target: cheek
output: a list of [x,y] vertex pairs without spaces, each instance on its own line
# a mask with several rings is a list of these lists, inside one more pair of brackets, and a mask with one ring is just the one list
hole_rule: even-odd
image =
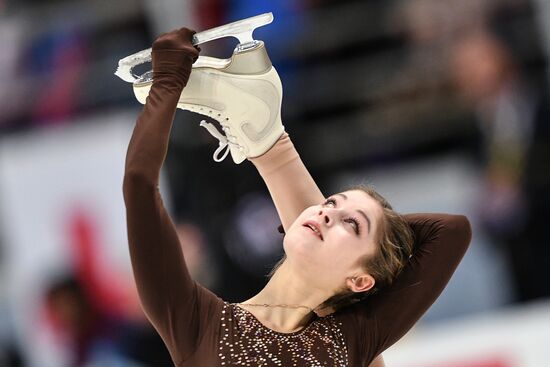
[[333,229],[331,233],[325,235],[325,242],[320,242],[305,230],[303,229],[301,223],[306,221],[308,217],[307,209],[289,228],[283,239],[283,247],[286,254],[293,259],[293,261],[309,268],[313,267],[317,269],[321,268],[332,273],[336,273],[346,271],[354,261],[356,257],[353,249],[354,243],[350,243],[350,234],[343,228]]
[[327,256],[329,256],[329,260],[342,271],[347,271],[355,265],[357,261],[364,253],[364,244],[360,241],[358,241],[350,237],[348,233],[332,233],[335,235],[330,238],[331,242],[327,243],[328,247]]
[[310,219],[314,217],[317,212],[316,211],[314,207],[309,207],[304,210],[295,220],[293,224],[298,226]]

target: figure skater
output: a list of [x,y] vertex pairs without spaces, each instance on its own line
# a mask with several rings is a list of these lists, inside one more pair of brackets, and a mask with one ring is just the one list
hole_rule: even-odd
[[173,223],[165,209],[158,188],[160,170],[166,155],[171,127],[179,97],[188,80],[200,49],[191,45],[192,30],[183,28],[162,35],[154,41],[152,49],[153,82],[144,107],[138,118],[128,148],[123,186],[131,261],[142,306],[148,318],[162,337],[176,366],[208,367],[213,366],[383,366],[382,352],[402,337],[418,320],[439,296],[465,253],[471,238],[470,224],[465,216],[446,214],[397,214],[384,198],[368,187],[355,187],[325,198],[303,164],[287,133],[283,131],[275,143],[258,156],[247,158],[255,165],[268,188],[282,222],[284,256],[274,270],[266,286],[252,298],[241,303],[226,302],[193,280],[189,274]]

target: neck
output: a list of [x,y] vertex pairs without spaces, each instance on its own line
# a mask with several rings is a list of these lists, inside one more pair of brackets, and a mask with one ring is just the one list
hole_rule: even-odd
[[285,304],[291,306],[305,306],[314,310],[331,296],[325,292],[313,288],[303,281],[293,273],[288,265],[288,261],[285,261],[273,276],[265,287],[256,295],[248,300],[241,303],[240,306],[252,313],[260,321],[269,328],[279,332],[292,332],[301,330],[306,326],[314,315],[311,311],[304,307],[295,308],[293,307],[272,307],[248,306],[245,304],[259,304],[278,305]]

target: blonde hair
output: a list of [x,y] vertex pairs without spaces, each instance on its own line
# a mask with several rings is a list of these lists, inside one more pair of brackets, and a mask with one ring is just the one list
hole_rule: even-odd
[[[379,203],[383,212],[375,237],[378,250],[374,255],[365,255],[359,258],[357,263],[364,271],[369,273],[375,280],[375,286],[366,292],[354,292],[345,287],[338,293],[326,300],[319,308],[323,309],[328,308],[336,310],[359,301],[374,293],[380,289],[391,284],[405,266],[412,253],[413,243],[413,234],[410,227],[402,215],[394,211],[392,207],[386,199],[374,190],[372,186],[362,184],[349,187],[346,191],[363,191]],[[285,253],[266,277],[271,278],[286,259]]]

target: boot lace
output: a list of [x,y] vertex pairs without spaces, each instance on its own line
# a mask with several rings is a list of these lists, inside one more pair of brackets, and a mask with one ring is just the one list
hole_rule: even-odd
[[[235,136],[230,133],[230,127],[221,123],[222,130],[225,132],[225,136],[219,132],[217,128],[213,124],[203,120],[200,122],[200,126],[204,127],[211,135],[218,139],[219,145],[213,155],[213,160],[217,162],[223,161],[227,156],[230,150],[230,145],[235,147],[241,151],[244,149],[237,141]],[[217,156],[225,149],[223,148],[227,148],[224,153],[222,157],[220,158]]]

